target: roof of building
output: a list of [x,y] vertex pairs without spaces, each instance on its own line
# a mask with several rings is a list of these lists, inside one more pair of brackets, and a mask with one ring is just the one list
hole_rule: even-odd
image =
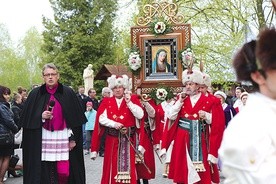
[[108,80],[106,79],[112,75],[112,74],[116,75],[120,75],[119,76],[124,74],[128,76],[130,78],[132,77],[132,73],[131,72],[128,68],[127,66],[123,65],[110,65],[104,64],[97,74],[96,75],[94,79],[97,80]]

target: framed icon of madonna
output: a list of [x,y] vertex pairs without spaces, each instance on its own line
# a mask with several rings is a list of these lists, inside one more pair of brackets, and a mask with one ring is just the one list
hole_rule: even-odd
[[138,93],[148,93],[151,89],[156,87],[161,84],[165,86],[176,87],[182,87],[182,71],[183,69],[179,55],[179,52],[185,48],[186,44],[191,43],[191,28],[190,24],[177,24],[171,26],[171,31],[169,33],[161,35],[156,35],[152,33],[150,27],[146,26],[139,26],[131,28],[131,44],[139,49],[142,61],[140,72],[132,77],[133,79],[133,87],[132,89]]

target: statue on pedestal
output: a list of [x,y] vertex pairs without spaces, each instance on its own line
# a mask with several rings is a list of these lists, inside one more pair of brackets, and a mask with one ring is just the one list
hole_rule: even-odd
[[93,66],[94,65],[90,64],[87,66],[88,67],[84,69],[83,74],[84,83],[85,89],[85,95],[88,95],[88,90],[91,88],[93,88],[94,78],[94,72],[92,68]]

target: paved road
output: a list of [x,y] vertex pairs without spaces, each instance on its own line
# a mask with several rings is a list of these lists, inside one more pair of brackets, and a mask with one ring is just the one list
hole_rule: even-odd
[[[90,159],[88,155],[84,155],[86,171],[86,183],[89,184],[100,184],[100,182],[102,171],[102,167],[103,157],[96,157],[98,158],[94,161]],[[149,184],[169,184],[173,183],[169,180],[165,178],[162,177],[163,165],[162,166],[158,159],[156,159],[156,179],[152,180],[150,180]],[[18,178],[13,178],[12,175],[10,179],[9,177],[5,183],[6,184],[22,184],[23,182],[22,177]]]
[[[89,184],[100,184],[100,181],[102,173],[102,167],[103,157],[96,157],[98,158],[94,161],[90,159],[88,155],[84,155],[86,171],[86,183]],[[158,159],[156,157],[156,177],[154,180],[150,180],[149,184],[172,184],[172,181],[168,179],[162,177],[163,167]],[[6,184],[21,184],[23,183],[22,178],[23,177],[17,178],[10,177],[5,183]]]

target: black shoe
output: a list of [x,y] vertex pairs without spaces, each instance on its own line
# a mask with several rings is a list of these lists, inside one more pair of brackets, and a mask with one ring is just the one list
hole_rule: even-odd
[[16,177],[20,177],[22,175],[15,174],[17,173],[13,170],[9,170],[8,173],[8,177],[9,179],[11,174],[14,178]]
[[104,157],[104,153],[102,153],[98,155],[101,157]]

